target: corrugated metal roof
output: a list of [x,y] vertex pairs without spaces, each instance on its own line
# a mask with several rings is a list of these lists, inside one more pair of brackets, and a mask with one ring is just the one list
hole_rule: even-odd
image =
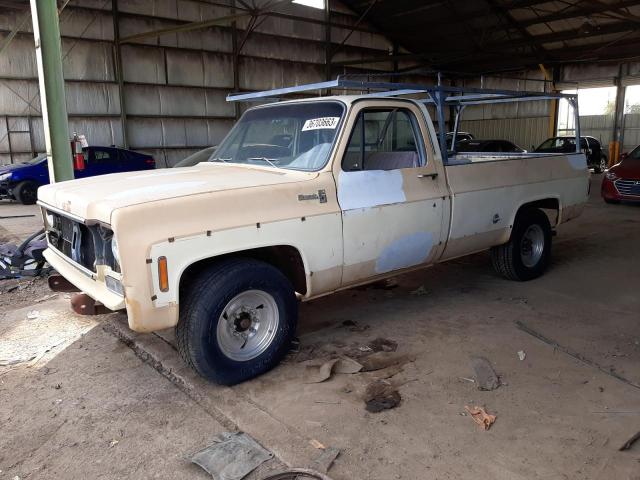
[[[575,61],[594,62],[624,60],[640,57],[640,1],[618,0],[566,1],[514,0],[474,0],[470,1],[438,0],[344,0],[355,12],[362,15],[406,51],[397,55],[398,60],[411,60],[414,66],[428,67],[435,70],[465,73],[483,73],[522,69],[542,63],[550,65]],[[378,61],[390,61],[390,56],[383,56]]]

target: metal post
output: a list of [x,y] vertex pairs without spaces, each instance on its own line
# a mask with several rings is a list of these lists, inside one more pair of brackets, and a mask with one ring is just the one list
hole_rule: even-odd
[[57,5],[55,0],[31,0],[31,6],[38,73],[40,94],[49,172],[51,182],[69,180],[74,178],[65,95],[61,50],[61,43]]
[[[233,20],[232,25],[232,41],[233,61],[232,65],[233,73],[233,91],[238,93],[240,89],[239,74],[239,58],[238,39],[238,35],[237,22]],[[240,106],[241,105],[237,104],[234,106],[235,110],[234,111],[236,120],[240,118],[241,114]],[[234,15],[236,12],[236,4],[235,0],[232,3],[234,8],[231,10]]]
[[574,121],[576,144],[576,153],[581,153],[581,143],[580,124],[579,115],[578,98],[577,94],[576,97],[569,99],[569,104],[573,107],[574,113]]
[[612,143],[610,147],[610,153],[608,161],[608,166],[611,166],[618,162],[620,153],[621,153],[623,147],[624,137],[623,128],[624,130],[624,112],[626,92],[626,88],[623,84],[622,80],[623,74],[623,65],[620,65],[618,76],[615,81],[616,89],[616,97],[615,104],[614,123]]
[[[325,9],[324,13],[325,29],[325,80],[331,80],[332,74],[332,55],[333,57],[331,38],[332,40],[331,23],[331,9],[330,0],[325,0]],[[326,95],[331,95],[331,90],[327,88]]]
[[[439,82],[438,88],[435,91],[433,96],[436,104],[436,112],[438,120],[438,134],[443,165],[448,165],[448,154],[446,142],[445,121],[444,113],[446,93],[441,90]],[[438,72],[438,79],[440,82],[440,75]]]
[[124,83],[124,76],[120,41],[119,18],[119,13],[118,0],[112,0],[112,10],[114,37],[115,78],[118,84],[118,89],[120,112],[123,147],[125,148],[129,148],[127,131],[126,108],[126,103]]

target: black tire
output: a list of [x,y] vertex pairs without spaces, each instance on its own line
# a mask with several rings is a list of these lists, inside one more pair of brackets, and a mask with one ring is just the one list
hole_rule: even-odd
[[619,204],[620,202],[619,200],[613,199],[604,198],[604,201],[608,204]]
[[605,171],[607,166],[607,161],[606,157],[602,156],[600,162],[598,165],[594,166],[594,172],[597,173],[601,173]]
[[[544,273],[548,266],[551,254],[552,235],[551,228],[547,215],[539,209],[526,209],[517,214],[509,242],[491,249],[491,257],[493,266],[496,271],[508,279],[519,281],[527,281],[538,277]],[[525,265],[526,238],[523,244],[523,238],[531,226],[537,226],[541,231],[544,243],[539,259],[533,264]]]
[[[180,302],[180,317],[176,330],[177,348],[184,361],[203,377],[218,384],[231,385],[253,378],[275,367],[288,351],[296,330],[298,310],[297,301],[293,287],[287,278],[276,268],[266,263],[248,258],[235,258],[220,261],[199,274],[189,286]],[[225,354],[219,343],[218,323],[223,321],[222,316],[232,299],[244,292],[257,290],[269,294],[277,307],[278,319],[276,332],[265,350],[255,357],[241,362]],[[224,329],[224,323],[220,328]]]
[[37,190],[39,185],[34,182],[30,181],[24,181],[19,183],[12,189],[15,199],[19,202],[25,205],[31,205],[36,203],[37,199]]

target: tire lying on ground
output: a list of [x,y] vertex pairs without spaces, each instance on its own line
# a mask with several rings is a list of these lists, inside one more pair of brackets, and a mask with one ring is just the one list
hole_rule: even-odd
[[38,185],[34,182],[28,181],[24,181],[17,184],[13,189],[13,194],[17,201],[23,204],[27,205],[31,205],[36,203],[37,199],[37,193]]
[[516,217],[509,242],[491,249],[491,257],[493,266],[496,271],[510,280],[525,281],[539,277],[547,268],[550,260],[552,237],[551,227],[547,216],[542,210],[532,208],[520,211]]
[[176,328],[176,337],[178,350],[183,359],[199,374],[215,383],[230,385],[244,381],[259,375],[275,367],[288,351],[295,332],[298,310],[294,289],[288,279],[276,268],[269,264],[249,258],[234,258],[220,261],[201,272],[189,286],[180,302],[180,319]]

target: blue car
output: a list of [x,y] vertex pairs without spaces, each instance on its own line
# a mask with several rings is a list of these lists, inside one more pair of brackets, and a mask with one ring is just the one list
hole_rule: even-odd
[[[74,162],[74,178],[81,178],[113,173],[155,169],[155,159],[149,155],[114,147],[89,146],[83,149],[83,159],[79,162]],[[0,166],[0,199],[8,198],[17,200],[23,204],[34,204],[37,199],[37,191],[38,187],[49,183],[49,176],[46,155],[41,154],[31,160],[20,164]]]

